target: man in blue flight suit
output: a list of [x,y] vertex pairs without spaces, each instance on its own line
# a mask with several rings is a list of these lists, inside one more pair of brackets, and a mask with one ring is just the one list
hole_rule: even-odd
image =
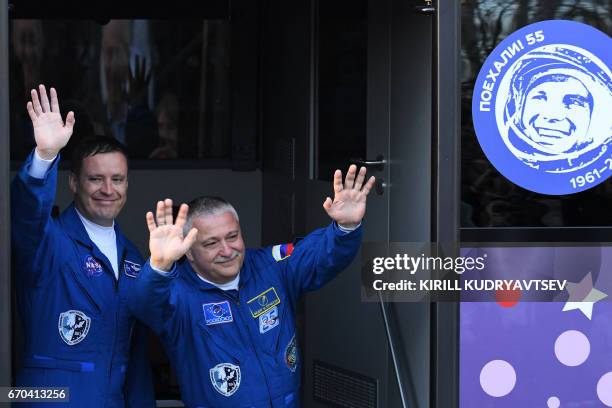
[[223,198],[202,197],[182,206],[173,225],[172,200],[157,202],[156,217],[150,211],[146,216],[150,234],[150,261],[144,265],[129,305],[137,316],[153,328],[160,338],[177,372],[183,400],[188,407],[299,407],[300,369],[294,310],[302,292],[319,288],[331,280],[352,261],[360,246],[362,233],[361,221],[365,213],[366,198],[374,183],[373,177],[364,185],[366,169],[362,168],[357,176],[356,166],[350,166],[343,186],[341,170],[337,170],[334,176],[335,199],[327,198],[323,206],[333,221],[329,226],[312,232],[293,248],[291,244],[245,251],[237,213]]
[[[112,138],[101,137],[83,140],[74,150],[69,184],[75,200],[57,220],[50,217],[55,198],[59,151],[68,143],[75,121],[73,112],[69,112],[64,123],[61,116],[56,92],[52,87],[49,101],[44,85],[39,85],[40,97],[34,89],[26,106],[33,124],[36,146],[14,179],[11,190],[12,242],[15,261],[18,308],[24,330],[25,344],[23,366],[16,379],[17,386],[54,387],[69,387],[69,404],[57,403],[62,407],[155,407],[150,368],[147,360],[145,328],[130,315],[127,308],[127,294],[134,285],[142,264],[142,259],[137,249],[121,232],[114,220],[124,205],[127,197],[127,158],[124,148]],[[44,408],[55,404],[39,403]]]

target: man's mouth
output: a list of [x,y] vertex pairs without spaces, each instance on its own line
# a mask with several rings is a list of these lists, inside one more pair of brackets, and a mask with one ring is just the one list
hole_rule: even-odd
[[213,263],[217,264],[221,264],[222,265],[231,263],[239,257],[239,253],[236,253],[236,254],[229,258],[226,258],[218,260]]
[[99,205],[105,206],[109,206],[115,204],[117,200],[118,199],[94,199],[94,202]]

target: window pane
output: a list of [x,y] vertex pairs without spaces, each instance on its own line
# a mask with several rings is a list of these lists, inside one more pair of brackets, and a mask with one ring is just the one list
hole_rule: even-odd
[[318,79],[318,141],[317,145],[318,179],[324,180],[331,179],[336,168],[345,168],[351,158],[365,158],[366,150],[366,127],[367,27],[367,1],[343,1],[319,1],[319,28],[318,48],[319,52]]
[[612,13],[610,1],[598,0],[463,0],[462,5],[462,147],[462,227],[587,226],[612,226],[612,178],[588,190],[573,195],[557,196],[542,195],[522,189],[508,180],[497,171],[485,156],[477,140],[472,123],[472,94],[476,78],[486,58],[497,45],[510,34],[522,27],[535,22],[552,19],[572,20],[588,24],[609,35],[612,31]]

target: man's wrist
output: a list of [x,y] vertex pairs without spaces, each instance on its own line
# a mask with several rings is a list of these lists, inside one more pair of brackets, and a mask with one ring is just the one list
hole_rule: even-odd
[[27,173],[32,177],[38,179],[44,179],[47,172],[53,165],[56,156],[49,160],[47,160],[41,157],[37,150],[35,150],[33,156],[31,163],[27,169]]
[[57,156],[59,152],[59,151],[55,150],[43,149],[36,147],[35,152],[35,154],[37,154],[39,158],[46,161],[50,161],[54,160]]
[[169,272],[172,268],[174,262],[170,262],[162,260],[157,260],[151,259],[150,262],[152,268],[158,270],[166,272]]

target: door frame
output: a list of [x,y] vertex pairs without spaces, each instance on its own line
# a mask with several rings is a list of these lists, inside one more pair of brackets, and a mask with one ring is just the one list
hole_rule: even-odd
[[10,218],[10,198],[9,194],[10,176],[10,146],[9,123],[9,72],[8,53],[9,43],[8,32],[9,21],[8,17],[9,11],[8,0],[0,0],[0,222],[2,226],[0,230],[0,327],[3,327],[0,331],[0,385],[7,386],[11,384],[12,357],[11,348],[12,325],[11,320],[11,283]]
[[[453,0],[437,0],[434,30],[434,83],[433,130],[434,144],[432,150],[432,209],[436,211],[432,219],[432,242],[449,243],[459,243],[460,219],[460,191],[461,93],[460,69],[461,55],[461,9],[460,2]],[[437,302],[431,304],[431,314],[430,329],[431,349],[430,408],[459,407],[459,329],[460,303],[456,301],[445,303]]]

